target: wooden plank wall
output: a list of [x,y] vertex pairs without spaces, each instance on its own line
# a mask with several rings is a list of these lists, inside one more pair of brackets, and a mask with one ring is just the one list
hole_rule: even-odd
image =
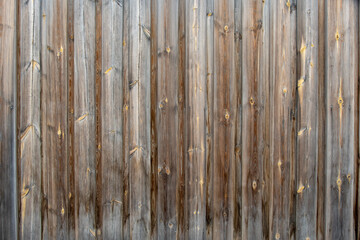
[[360,235],[359,112],[359,56],[360,10],[358,0],[183,0],[22,0],[0,1],[0,239],[328,239],[358,239]]

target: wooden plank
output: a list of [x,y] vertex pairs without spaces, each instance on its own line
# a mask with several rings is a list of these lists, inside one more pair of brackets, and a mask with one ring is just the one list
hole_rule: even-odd
[[293,188],[291,179],[295,162],[294,149],[295,140],[293,118],[295,111],[296,87],[295,89],[296,75],[296,52],[293,47],[296,43],[296,32],[291,30],[296,28],[296,22],[294,6],[290,1],[272,1],[270,4],[270,105],[270,116],[271,120],[270,131],[271,138],[270,145],[270,157],[271,167],[265,171],[270,175],[271,181],[271,189],[268,196],[270,203],[269,237],[273,239],[292,239],[290,226]]
[[269,238],[267,229],[269,225],[267,216],[269,209],[268,198],[264,198],[264,188],[267,188],[270,183],[264,172],[264,168],[269,161],[269,154],[268,150],[269,142],[269,98],[268,93],[269,89],[269,38],[268,34],[269,30],[269,1],[262,2],[260,1],[246,0],[242,2],[242,17],[243,21],[242,32],[243,41],[242,54],[242,107],[243,111],[242,126],[242,230],[242,239],[252,238],[256,239]]
[[122,55],[122,44],[123,38],[122,34],[123,26],[123,3],[119,1],[108,0],[102,2],[102,66],[103,72],[102,76],[101,99],[101,121],[102,145],[101,149],[102,161],[102,185],[101,190],[103,207],[102,212],[102,239],[119,239],[123,238],[123,227],[122,223],[123,211],[123,182],[122,180],[123,176],[122,172],[123,164],[122,160],[123,156],[123,137],[122,120],[123,106]]
[[94,237],[96,232],[95,225],[95,195],[96,187],[95,183],[96,179],[95,170],[96,159],[95,124],[95,73],[94,69],[95,55],[95,3],[88,1],[85,2],[76,0],[74,2],[74,83],[74,104],[73,108],[74,120],[74,130],[73,143],[75,175],[74,179],[75,183],[75,189],[74,196],[69,195],[69,198],[73,197],[75,202],[75,237],[79,239],[86,239]]
[[325,28],[326,24],[325,19],[325,0],[318,0],[318,37],[319,41],[318,50],[318,113],[318,122],[317,126],[318,132],[318,171],[317,176],[318,180],[317,193],[317,223],[316,238],[320,240],[325,239],[324,231],[325,227],[325,223],[324,218],[325,214],[324,210],[325,204],[325,168],[326,146],[326,124],[322,124],[326,122],[326,96],[325,73],[325,45],[326,35]]
[[355,119],[357,99],[358,81],[358,31],[359,23],[353,19],[358,19],[358,1],[327,1],[325,5],[326,9],[326,61],[325,68],[326,90],[326,158],[325,167],[326,171],[325,208],[325,239],[355,239],[354,225],[355,197],[355,185],[354,180],[357,155],[355,151],[357,149],[355,132],[357,128]]
[[68,175],[67,177],[69,194],[68,199],[68,236],[71,240],[75,238],[76,220],[75,199],[74,195],[75,191],[75,181],[76,173],[74,159],[74,152],[75,154],[74,145],[75,140],[74,127],[74,121],[76,120],[74,117],[74,100],[75,102],[74,93],[74,80],[75,70],[74,61],[75,63],[74,54],[74,20],[75,16],[74,7],[74,1],[69,1],[67,8],[67,42],[68,52],[67,50],[68,58],[67,64],[68,76],[68,105],[67,107],[68,113]]
[[186,40],[185,36],[186,28],[186,20],[185,1],[179,1],[178,6],[178,57],[178,101],[178,116],[179,122],[178,127],[179,141],[178,158],[179,164],[178,162],[177,193],[176,201],[177,215],[177,239],[185,239],[185,231],[186,233],[185,224],[185,183],[186,185],[185,178],[186,171],[185,166],[186,156],[185,135],[185,103],[186,65]]
[[97,149],[96,150],[96,187],[95,210],[95,222],[96,228],[95,237],[101,239],[102,222],[103,200],[102,193],[101,193],[103,177],[102,166],[102,122],[102,109],[101,105],[102,91],[102,77],[105,70],[103,70],[102,57],[102,50],[103,46],[102,37],[102,14],[103,2],[104,1],[100,0],[95,2],[96,3],[95,8],[95,60],[94,64],[95,70],[95,119],[96,117],[95,140]]
[[205,116],[206,102],[206,48],[201,45],[206,42],[206,1],[192,0],[187,0],[185,4],[186,20],[186,67],[185,100],[185,111],[186,116],[185,139],[186,162],[185,167],[186,171],[185,176],[185,213],[187,233],[185,239],[202,239],[205,237],[206,197],[205,187],[206,161],[205,146],[206,142],[206,131],[204,126],[206,122]]
[[129,193],[130,187],[129,170],[130,158],[129,160],[130,152],[128,151],[129,147],[129,131],[130,133],[129,124],[129,103],[130,97],[129,93],[130,89],[129,82],[129,49],[128,44],[130,40],[129,37],[128,24],[129,26],[129,1],[123,1],[123,27],[122,58],[122,73],[123,80],[122,84],[123,92],[123,122],[122,126],[123,134],[123,142],[122,147],[123,151],[122,164],[122,175],[123,187],[122,200],[123,204],[122,213],[122,217],[123,239],[130,239],[130,202]]
[[237,91],[236,108],[235,133],[235,161],[234,166],[235,170],[234,205],[234,239],[240,240],[242,236],[242,156],[241,152],[242,148],[242,87],[242,0],[235,0],[235,5],[234,9],[235,13],[235,23],[234,21],[235,30],[234,34],[235,40],[235,78]]
[[40,137],[41,133],[40,126],[40,92],[41,88],[40,81],[41,76],[40,55],[41,44],[40,37],[40,27],[42,19],[41,8],[40,2],[36,1],[26,3],[24,2],[19,3],[20,44],[20,55],[19,59],[20,65],[19,73],[20,77],[19,92],[19,124],[19,141],[20,153],[19,155],[20,187],[19,191],[20,195],[20,204],[19,208],[20,212],[19,227],[19,238],[41,239],[41,206],[42,202],[41,187],[41,142]]
[[236,103],[237,91],[235,77],[235,47],[234,34],[235,30],[234,21],[234,0],[214,0],[214,63],[214,95],[213,115],[214,127],[214,137],[213,141],[214,147],[214,153],[213,196],[213,238],[218,239],[222,238],[227,239],[233,239],[234,196],[235,166],[235,137]]
[[16,23],[17,7],[16,1],[11,1],[1,0],[0,3],[0,117],[0,167],[1,171],[0,178],[1,185],[0,190],[0,239],[17,239],[17,204],[16,155],[16,105],[17,101],[16,96],[16,54],[17,56],[16,43],[17,37],[16,33],[17,27]]
[[130,90],[129,109],[129,126],[130,130],[129,135],[129,157],[130,164],[129,168],[130,190],[130,238],[137,239],[149,239],[150,237],[150,178],[150,140],[150,46],[150,38],[151,34],[149,30],[151,25],[150,16],[150,0],[129,1],[129,23],[128,27],[129,31],[129,86]]
[[318,122],[317,118],[318,96],[318,67],[318,1],[303,1],[297,3],[297,30],[298,72],[296,85],[297,89],[297,115],[296,158],[297,163],[296,170],[296,190],[297,194],[296,203],[296,239],[302,239],[309,238],[316,239],[316,230],[317,188],[317,139],[318,131],[317,126]]
[[155,90],[156,92],[156,107],[157,153],[157,170],[158,175],[156,184],[157,185],[157,239],[175,239],[177,234],[178,228],[177,209],[176,205],[177,201],[177,195],[178,173],[181,162],[179,158],[179,117],[178,113],[179,109],[178,78],[178,56],[179,52],[178,39],[178,1],[171,0],[167,1],[161,0],[157,0],[155,5],[156,18],[156,24],[151,32],[157,42],[157,46],[153,54],[157,56],[156,71],[157,71],[155,80],[157,85]]
[[67,164],[67,95],[67,30],[67,5],[66,1],[54,0],[42,3],[43,14],[41,44],[41,60],[40,65],[42,70],[41,83],[42,92],[41,101],[41,117],[42,157],[42,190],[43,194],[42,215],[42,239],[66,238],[68,233],[68,209],[67,205],[68,201]]
[[206,26],[206,62],[207,66],[206,93],[206,186],[206,231],[206,239],[213,239],[214,219],[214,214],[213,210],[214,204],[214,140],[214,72],[214,0],[207,0],[207,9],[206,13],[207,17]]

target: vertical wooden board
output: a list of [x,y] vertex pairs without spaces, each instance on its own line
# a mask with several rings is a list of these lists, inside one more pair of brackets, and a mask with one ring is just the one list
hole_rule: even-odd
[[325,77],[325,44],[326,36],[325,27],[326,23],[325,21],[326,17],[325,10],[325,0],[318,0],[318,44],[318,96],[318,122],[317,126],[318,132],[318,171],[317,175],[318,180],[317,193],[317,219],[316,230],[317,234],[316,238],[320,240],[325,239],[324,231],[325,225],[324,219],[325,211],[324,213],[325,201],[325,167],[326,145],[326,124],[324,124],[326,121],[326,101],[325,97],[326,92]]
[[135,239],[149,239],[150,237],[150,179],[150,83],[150,23],[150,0],[129,1],[129,24],[128,28],[129,32],[129,86],[130,90],[129,109],[129,126],[130,130],[129,135],[129,155],[130,200],[130,238]]
[[16,91],[16,57],[17,53],[16,48],[16,28],[17,30],[16,21],[16,1],[11,1],[1,0],[0,3],[0,117],[0,167],[1,171],[0,178],[1,185],[0,190],[0,239],[16,239],[17,235],[17,212],[16,167]]
[[269,185],[268,177],[264,176],[264,171],[268,173],[264,168],[269,161],[269,154],[268,150],[269,142],[269,97],[268,93],[269,89],[269,34],[269,1],[261,2],[262,1],[244,0],[242,3],[242,20],[243,24],[242,29],[243,44],[242,49],[242,122],[242,227],[242,235],[243,239],[253,238],[256,239],[268,238],[268,218],[269,204],[264,191]]
[[151,239],[157,239],[158,237],[158,196],[158,180],[159,176],[158,169],[158,142],[157,138],[158,132],[157,127],[158,129],[157,123],[158,101],[157,97],[158,79],[157,75],[158,71],[158,39],[157,41],[158,33],[158,0],[151,0],[151,27],[150,32],[151,36],[151,90],[150,88],[151,96]]
[[214,97],[213,113],[214,129],[214,155],[213,194],[213,238],[218,239],[222,238],[227,239],[233,239],[234,196],[235,164],[235,143],[236,97],[235,64],[235,47],[234,34],[235,30],[234,21],[234,0],[214,0],[214,63]]
[[355,151],[357,139],[355,135],[356,128],[356,111],[358,83],[358,21],[353,21],[358,18],[358,1],[326,1],[326,63],[325,67],[326,89],[326,158],[325,167],[326,171],[325,222],[325,239],[355,239],[355,225],[354,221],[355,201],[355,185],[354,180],[357,155]]
[[235,77],[237,93],[236,104],[235,136],[235,161],[234,165],[235,171],[234,204],[234,239],[239,240],[242,236],[242,172],[241,168],[242,162],[241,154],[242,136],[241,132],[242,122],[242,56],[242,0],[235,0],[235,5],[234,9],[235,13],[235,20],[234,24],[235,28],[234,36],[235,40]]
[[178,159],[178,163],[177,194],[176,200],[177,216],[177,239],[185,239],[185,216],[184,207],[186,199],[185,198],[185,171],[186,173],[185,164],[186,155],[185,138],[185,90],[186,68],[186,41],[185,34],[186,30],[185,25],[186,21],[185,16],[186,15],[185,8],[185,1],[179,1],[178,6],[178,71],[177,70],[178,78],[178,116],[179,122],[178,127],[179,141],[178,152],[179,156]]
[[177,203],[177,180],[179,168],[179,147],[179,116],[178,77],[177,73],[178,69],[178,56],[179,52],[178,39],[178,1],[172,0],[156,0],[157,25],[152,32],[152,36],[156,36],[157,45],[156,52],[157,58],[156,91],[156,114],[157,136],[157,166],[158,178],[157,185],[158,189],[157,198],[157,239],[175,239],[178,225],[176,202]]
[[96,121],[95,134],[95,139],[97,148],[96,151],[96,183],[95,214],[95,223],[97,231],[96,230],[95,236],[101,239],[102,222],[103,204],[103,199],[101,190],[102,188],[103,175],[102,168],[102,122],[102,109],[101,105],[102,91],[102,79],[104,71],[102,61],[102,49],[103,45],[102,38],[102,17],[103,1],[99,0],[95,2],[95,60],[94,64],[95,68],[95,117]]
[[73,145],[75,174],[74,178],[75,184],[75,189],[74,196],[68,195],[69,198],[73,197],[75,200],[75,237],[79,239],[87,239],[95,236],[95,193],[96,189],[95,182],[95,153],[96,149],[95,134],[95,73],[94,69],[95,47],[95,2],[74,0],[74,89],[74,104],[73,108],[74,118],[74,140]]
[[309,238],[316,239],[317,179],[317,164],[318,160],[317,151],[318,141],[317,117],[318,113],[317,109],[318,105],[318,26],[318,1],[300,1],[297,5],[297,40],[298,62],[297,60],[298,72],[296,85],[297,89],[297,115],[296,119],[297,123],[296,150],[296,177],[296,189],[297,193],[296,204],[296,239],[302,239]]
[[122,162],[123,154],[123,131],[122,127],[123,97],[122,56],[122,51],[123,9],[123,3],[120,1],[107,0],[103,1],[102,14],[102,70],[103,68],[101,95],[101,122],[102,144],[101,148],[102,162],[102,186],[100,190],[102,195],[102,229],[101,233],[103,239],[119,239],[123,238],[122,214],[123,202],[123,189],[122,170],[123,166]]
[[214,151],[213,147],[214,143],[214,77],[214,0],[207,0],[206,23],[206,62],[207,66],[206,81],[206,107],[205,105],[206,113],[206,184],[205,182],[206,190],[206,239],[213,239],[214,217],[213,209],[214,195]]
[[205,224],[206,198],[205,186],[206,168],[206,154],[205,150],[206,138],[205,120],[206,102],[206,48],[201,46],[206,42],[206,1],[192,0],[186,0],[186,29],[185,33],[186,37],[186,63],[185,104],[186,113],[185,142],[186,160],[185,189],[186,193],[185,198],[185,213],[187,233],[185,238],[192,239],[204,239],[206,228]]
[[42,2],[43,16],[41,30],[42,28],[42,37],[41,58],[40,65],[42,70],[41,83],[42,92],[41,101],[41,117],[42,159],[42,190],[43,194],[42,215],[42,239],[49,239],[58,238],[62,239],[67,238],[68,231],[67,214],[68,193],[67,178],[67,83],[67,1],[54,0],[50,1]]
[[20,69],[18,69],[20,78],[19,91],[19,124],[19,145],[20,149],[19,153],[19,177],[20,181],[19,185],[20,201],[19,211],[20,215],[19,222],[19,238],[24,239],[40,239],[41,235],[41,204],[42,199],[41,190],[41,166],[40,113],[40,79],[41,75],[40,56],[41,43],[40,38],[40,25],[42,20],[41,11],[41,3],[38,1],[32,1],[27,3],[23,2],[19,2],[19,16],[20,54],[19,59]]
[[296,53],[293,48],[292,44],[296,41],[296,36],[292,30],[296,27],[296,19],[293,17],[295,13],[293,4],[289,1],[271,1],[270,6],[270,110],[271,118],[270,133],[271,137],[270,146],[270,156],[271,168],[265,170],[270,175],[271,181],[271,189],[268,196],[270,201],[269,239],[290,239],[291,235],[290,223],[291,217],[291,202],[292,198],[291,177],[294,160],[293,152],[294,136],[293,120],[292,116],[295,110],[295,75],[291,72],[294,70],[296,61]]
[[122,147],[123,151],[122,158],[122,189],[123,187],[122,196],[122,201],[123,205],[122,210],[122,217],[123,239],[130,239],[130,203],[129,192],[130,188],[129,177],[129,158],[130,154],[128,150],[129,148],[129,108],[129,99],[130,97],[129,92],[130,88],[129,83],[129,50],[128,45],[129,41],[129,33],[128,29],[129,21],[129,1],[122,1],[123,9],[123,23],[122,32],[123,36],[122,47],[122,79],[123,99],[123,120],[122,124],[123,138]]

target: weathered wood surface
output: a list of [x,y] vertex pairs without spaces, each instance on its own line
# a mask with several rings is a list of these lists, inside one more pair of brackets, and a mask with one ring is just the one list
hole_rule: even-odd
[[0,239],[356,239],[359,235],[359,100],[359,51],[360,15],[359,2],[355,0],[276,0],[133,0],[101,0],[93,1],[71,0],[28,0],[0,1]]
[[[17,120],[16,116],[18,116],[17,109],[17,96],[16,92],[17,88],[17,78],[19,74],[16,70],[17,68],[17,51],[16,47],[17,41],[17,5],[15,1],[9,2],[5,0],[1,0],[0,3],[0,117],[0,170],[1,168],[0,178],[0,239],[16,239],[18,222],[17,213],[17,208],[20,196],[17,192],[17,176],[19,173],[17,169],[16,148],[16,130]],[[32,214],[34,211],[30,209],[29,214]],[[28,179],[33,177],[28,174],[27,177]],[[34,167],[30,164],[29,168]],[[27,172],[31,173],[31,170]]]

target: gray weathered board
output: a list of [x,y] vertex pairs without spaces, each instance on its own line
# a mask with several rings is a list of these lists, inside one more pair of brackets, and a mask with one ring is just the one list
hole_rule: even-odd
[[359,0],[0,0],[0,239],[252,239],[360,239],[359,113]]

